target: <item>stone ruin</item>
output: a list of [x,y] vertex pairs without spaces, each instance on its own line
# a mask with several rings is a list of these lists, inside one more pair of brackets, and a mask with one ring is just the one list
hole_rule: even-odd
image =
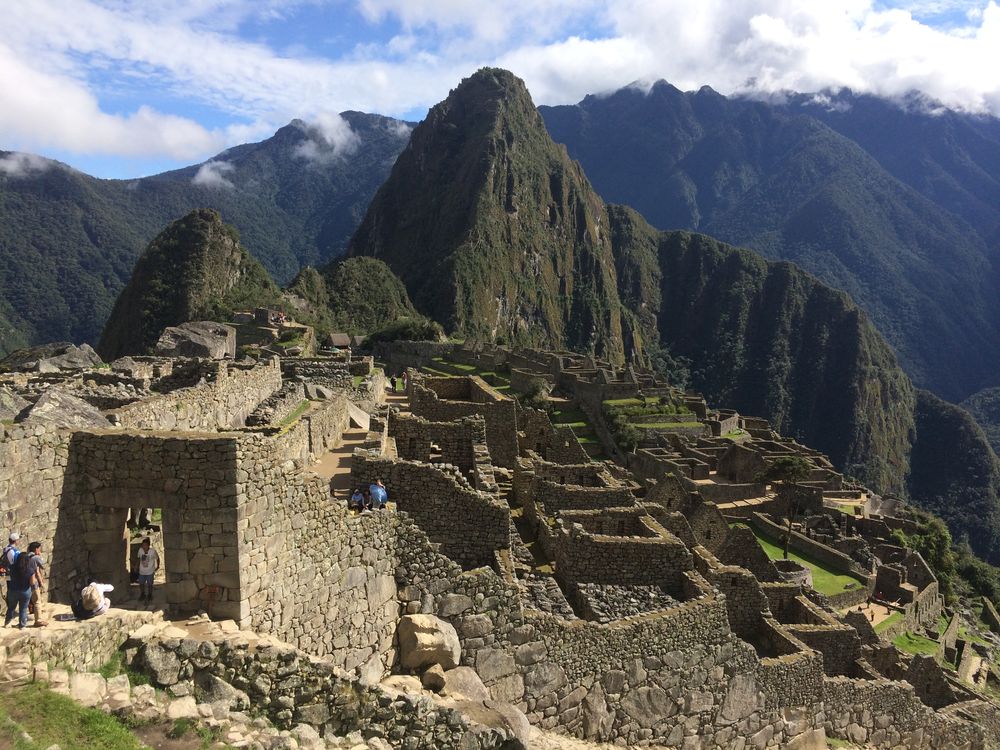
[[[337,669],[338,690],[359,691],[414,670],[439,691],[456,669],[474,671],[497,710],[524,716],[534,726],[593,741],[677,747],[822,748],[827,736],[884,748],[985,748],[1000,742],[993,705],[929,660],[904,656],[877,635],[862,614],[844,610],[873,596],[899,611],[910,629],[936,621],[943,610],[935,579],[919,556],[891,545],[892,517],[845,515],[826,506],[845,492],[864,506],[864,489],[847,488],[823,457],[744,420],[750,439],[731,452],[711,435],[671,440],[671,472],[592,461],[568,429],[554,426],[545,413],[523,407],[479,377],[426,377],[411,369],[405,410],[384,404],[385,378],[368,362],[292,358],[251,363],[151,357],[99,369],[4,375],[0,385],[30,406],[2,428],[0,490],[7,527],[27,530],[50,550],[51,597],[65,602],[94,577],[128,590],[126,513],[136,505],[161,508],[166,599],[172,612],[232,620],[246,630],[271,635],[328,666],[306,678],[318,685]],[[749,471],[790,452],[810,457],[814,470],[803,490],[811,499],[793,528],[789,545],[858,580],[839,602],[812,591],[799,569],[769,561],[753,534],[779,539],[788,498],[768,487],[750,507],[716,487],[745,485]],[[572,393],[620,394],[662,386],[644,373],[608,374],[593,361],[561,354],[478,352],[468,357],[506,357],[511,371],[559,365],[552,380]],[[340,444],[360,409],[367,424],[350,461],[355,486],[381,478],[389,489],[392,511],[352,515],[312,464]],[[407,747],[407,732],[425,737],[416,747],[517,747],[511,731],[435,735],[439,714],[416,709],[405,730],[378,723],[391,746]],[[271,719],[334,734],[348,726],[347,714],[315,693],[294,700],[283,696]],[[94,409],[103,423],[70,426],[21,418],[47,394],[59,392]],[[414,663],[407,633],[421,618],[434,633],[454,632],[454,664]],[[982,668],[982,658],[971,645],[946,632],[941,647],[968,675]],[[377,353],[392,367],[415,364],[436,350],[407,342]],[[203,661],[239,671],[249,658],[206,649]],[[196,673],[198,657],[167,639],[163,647]],[[694,477],[694,460],[709,467],[707,478]],[[704,408],[705,419],[735,418]]]

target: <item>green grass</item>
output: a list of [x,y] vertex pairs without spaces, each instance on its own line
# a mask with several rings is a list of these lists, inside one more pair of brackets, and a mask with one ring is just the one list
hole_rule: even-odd
[[301,417],[304,412],[309,408],[310,402],[307,400],[303,400],[291,413],[281,420],[280,425],[281,427],[287,426],[293,423]]
[[632,425],[638,428],[652,429],[655,428],[683,428],[696,427],[700,426],[701,422],[654,422],[650,423],[636,422]]
[[893,640],[893,644],[898,648],[904,652],[916,655],[921,654],[933,656],[937,651],[939,646],[938,642],[917,634],[907,632],[900,635]]
[[883,632],[903,620],[903,613],[899,612],[895,612],[873,627],[877,633]]
[[607,407],[618,407],[641,406],[645,406],[646,404],[644,400],[636,398],[625,398],[623,399],[611,399],[603,401],[603,405]]
[[[114,718],[96,709],[81,706],[68,697],[53,693],[38,683],[31,683],[0,695],[0,740],[7,739],[14,750],[42,750],[56,744],[65,749],[84,750],[140,750],[143,746],[131,732]],[[17,726],[30,734],[32,742],[24,741]]]
[[[836,595],[853,588],[861,586],[860,582],[851,576],[840,574],[830,570],[814,559],[798,554],[790,549],[788,558],[803,565],[811,570],[813,581],[813,588],[818,592],[827,596]],[[755,531],[758,541],[770,559],[774,560],[783,559],[783,549],[765,538],[759,535]]]
[[98,671],[105,679],[109,679],[124,673],[128,677],[130,684],[134,686],[150,684],[149,678],[145,673],[131,669],[124,661],[124,655],[121,651],[117,651],[112,656]]

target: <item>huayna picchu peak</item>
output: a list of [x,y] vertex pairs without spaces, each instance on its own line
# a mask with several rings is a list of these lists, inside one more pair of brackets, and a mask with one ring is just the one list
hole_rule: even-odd
[[561,345],[595,352],[614,361],[624,361],[621,309],[617,299],[615,269],[605,208],[576,163],[550,139],[522,81],[507,71],[485,68],[465,80],[417,126],[350,243],[348,253],[381,258],[403,280],[417,309],[462,335],[522,344]]

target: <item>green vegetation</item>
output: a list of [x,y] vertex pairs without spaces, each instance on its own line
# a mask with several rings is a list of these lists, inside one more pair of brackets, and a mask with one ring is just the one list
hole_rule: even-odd
[[979,391],[962,402],[960,406],[968,411],[983,429],[995,453],[1000,454],[1000,387],[993,387]]
[[[813,588],[820,593],[829,596],[838,594],[861,585],[859,581],[853,577],[833,572],[827,568],[821,563],[809,557],[790,551],[788,554],[788,558],[810,569],[813,579]],[[784,555],[783,549],[755,531],[756,538],[770,559],[775,560],[783,559]]]
[[401,318],[370,334],[365,342],[368,346],[381,341],[397,341],[402,340],[423,341],[439,341],[444,336],[440,325],[435,322],[425,319]]
[[351,241],[349,254],[381,258],[402,279],[415,306],[460,337],[585,350],[619,363],[625,362],[623,318],[615,277],[615,262],[601,202],[568,154],[548,137],[524,83],[506,70],[483,69],[462,81],[414,130],[410,147],[402,152]]
[[229,321],[234,310],[276,305],[280,296],[279,291],[262,266],[241,247],[235,229],[223,223],[217,211],[205,209],[194,211],[171,224],[153,240],[140,258],[129,282],[116,302],[98,345],[98,351],[108,360],[127,354],[145,354],[151,351],[164,327],[201,319]]
[[284,427],[294,423],[310,408],[310,400],[303,400],[299,405],[280,422],[280,426]]
[[[128,678],[131,685],[143,685],[150,684],[149,678],[145,673],[131,669],[125,662],[124,655],[122,651],[116,651],[108,661],[100,667],[99,672],[106,680],[124,673]],[[150,520],[154,523],[160,523],[161,519],[157,518],[156,513],[161,509],[155,509]]]
[[907,632],[898,636],[893,640],[893,644],[906,653],[914,654],[935,655],[939,646],[938,642],[917,634]]
[[874,627],[875,631],[879,633],[883,632],[903,620],[903,614],[900,612],[894,612],[875,626]]
[[[356,257],[337,261],[323,271],[324,288],[321,295],[318,291],[310,292],[317,304],[326,304],[330,314],[330,325],[334,329],[352,334],[369,333],[380,330],[401,319],[416,320],[422,318],[412,305],[404,285],[383,261],[374,258]],[[310,279],[311,284],[318,286],[316,279]]]
[[[68,697],[53,693],[38,683],[30,683],[15,690],[0,693],[0,740],[5,738],[17,750],[43,750],[55,744],[76,750],[140,750],[143,746],[126,728],[113,717],[97,709],[83,707]],[[29,743],[23,739],[18,727],[28,732],[32,739]]]

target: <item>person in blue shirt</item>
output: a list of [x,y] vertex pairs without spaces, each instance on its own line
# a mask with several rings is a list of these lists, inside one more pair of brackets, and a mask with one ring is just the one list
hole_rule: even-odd
[[369,488],[373,509],[384,509],[388,496],[387,492],[380,478],[378,478]]

